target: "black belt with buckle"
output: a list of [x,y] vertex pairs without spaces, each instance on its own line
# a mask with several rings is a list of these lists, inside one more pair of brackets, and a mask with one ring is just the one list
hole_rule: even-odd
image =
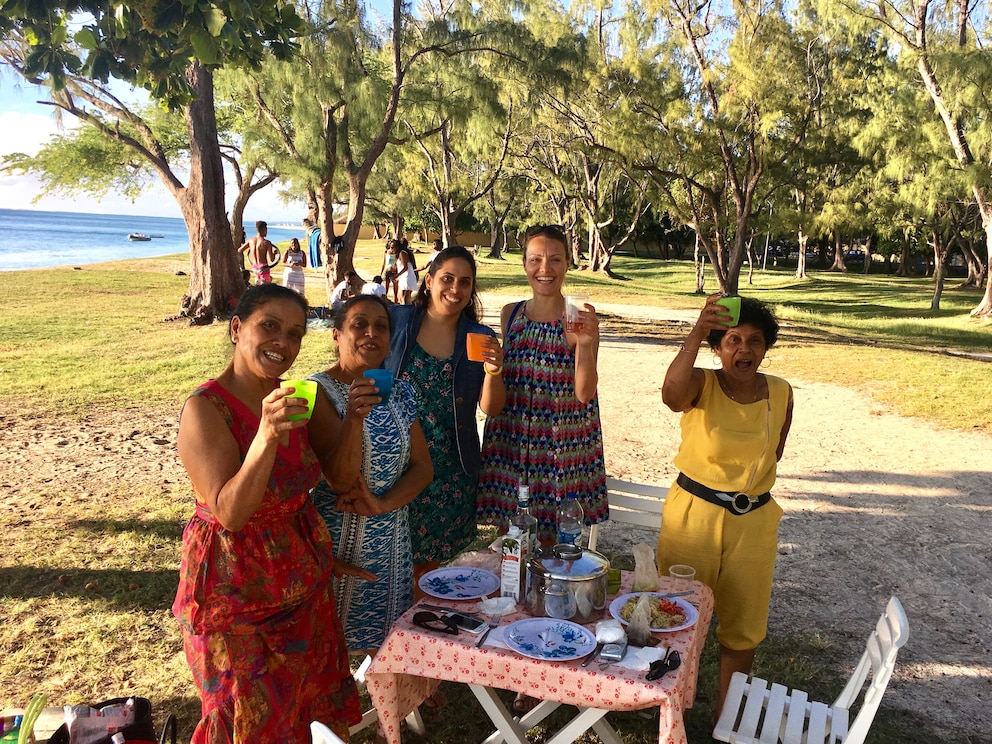
[[757,496],[752,496],[742,493],[731,493],[716,491],[690,478],[683,473],[679,473],[676,481],[679,486],[691,494],[708,502],[725,508],[732,513],[740,515],[745,514],[766,504],[771,500],[771,492],[766,492]]

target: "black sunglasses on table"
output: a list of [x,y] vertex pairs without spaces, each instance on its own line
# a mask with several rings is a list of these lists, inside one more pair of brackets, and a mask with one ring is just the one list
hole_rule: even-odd
[[426,611],[421,611],[414,614],[412,621],[416,626],[429,631],[455,635],[460,632],[455,622],[454,618],[446,615],[438,615],[432,612]]

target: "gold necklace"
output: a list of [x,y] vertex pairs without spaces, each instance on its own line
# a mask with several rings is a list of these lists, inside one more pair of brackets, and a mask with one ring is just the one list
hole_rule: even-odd
[[719,370],[717,375],[718,381],[723,392],[734,402],[740,404],[744,404],[756,402],[758,399],[758,383],[756,378],[753,385],[750,397],[752,399],[747,401],[739,399],[732,393],[725,380],[721,370]]

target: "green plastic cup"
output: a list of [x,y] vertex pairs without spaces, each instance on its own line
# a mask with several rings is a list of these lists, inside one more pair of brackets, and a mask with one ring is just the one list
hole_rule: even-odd
[[307,403],[307,412],[304,414],[295,414],[286,418],[291,421],[309,419],[313,412],[317,389],[317,382],[310,380],[286,380],[281,383],[280,387],[285,388],[293,388],[294,392],[290,397],[304,399]]
[[731,317],[730,322],[724,321],[726,325],[733,327],[738,325],[740,316],[741,306],[741,296],[729,296],[722,297],[715,302],[724,308]]

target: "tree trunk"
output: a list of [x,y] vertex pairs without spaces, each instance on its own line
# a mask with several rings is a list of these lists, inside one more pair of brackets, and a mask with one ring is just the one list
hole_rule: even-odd
[[864,259],[863,274],[869,274],[872,262],[872,256],[874,248],[874,242],[875,238],[874,234],[869,234],[866,240],[864,250]]
[[[973,317],[980,317],[987,318],[992,317],[992,281],[987,280],[984,294],[982,300],[977,307],[972,310],[970,314]],[[986,235],[987,257],[988,265],[992,266],[992,213],[987,217],[983,209],[982,217],[983,225]]]
[[935,311],[939,310],[946,272],[945,266],[946,262],[946,250],[943,248],[942,237],[936,229],[933,234],[933,251],[935,270],[934,292],[931,301],[931,310]]
[[224,174],[218,138],[214,102],[212,73],[194,61],[188,69],[187,76],[196,97],[185,109],[190,145],[189,179],[178,200],[190,240],[190,276],[188,290],[182,301],[182,315],[190,319],[191,324],[204,324],[225,316],[233,309],[245,288],[242,276],[242,262],[234,247],[230,225],[226,213],[224,193]]
[[795,275],[796,278],[807,278],[806,261],[806,256],[808,240],[808,235],[804,233],[801,228],[798,233],[799,253]]
[[968,272],[966,281],[962,283],[961,287],[978,288],[982,288],[986,274],[986,270],[984,265],[978,255],[971,240],[962,240],[960,244]]
[[829,270],[834,271],[847,272],[841,235],[838,230],[833,230],[834,246],[834,260]]
[[330,307],[334,289],[338,281],[337,252],[333,249],[334,233],[333,206],[333,187],[330,179],[319,184],[317,196],[318,214],[318,225],[321,231],[320,238],[320,250],[324,265],[324,281],[328,307]]
[[694,250],[694,261],[696,285],[695,294],[705,294],[705,253],[700,251],[700,241],[697,233]]

